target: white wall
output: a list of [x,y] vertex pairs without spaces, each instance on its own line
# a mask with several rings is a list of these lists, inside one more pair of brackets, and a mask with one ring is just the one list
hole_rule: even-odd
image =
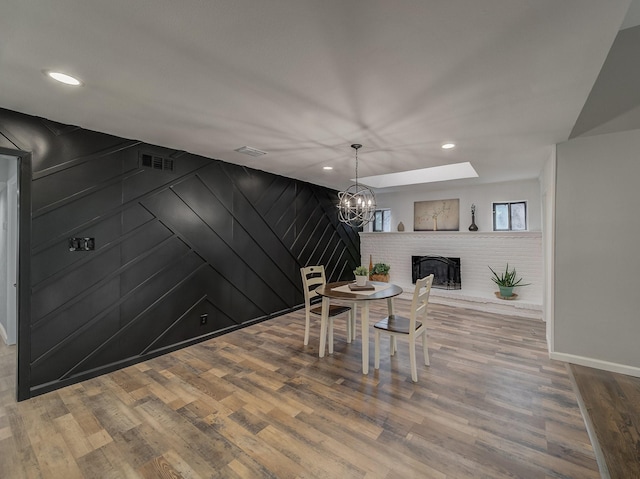
[[640,251],[638,246],[640,237],[640,162],[637,155],[640,150],[640,130],[574,139],[557,146],[555,245],[554,346],[551,357],[590,366],[640,376],[640,309],[637,302],[640,270]]
[[543,256],[544,270],[543,291],[544,319],[547,323],[546,332],[548,346],[550,351],[553,351],[553,339],[554,283],[554,250],[555,198],[556,176],[556,149],[554,145],[553,150],[540,175],[541,204],[543,231]]
[[[17,197],[16,193],[17,183],[17,165],[18,161],[14,158],[0,155],[0,337],[8,344],[15,344],[17,328],[16,305],[16,289],[13,285],[16,281],[16,271],[17,259],[16,255],[17,239]],[[11,198],[7,197],[11,192],[15,193]],[[14,295],[9,298],[9,294]]]
[[421,201],[458,198],[460,202],[460,231],[468,231],[468,227],[471,223],[471,216],[470,209],[472,203],[476,205],[476,222],[480,232],[492,231],[492,202],[513,201],[527,200],[529,222],[528,231],[541,231],[540,185],[537,179],[526,180],[488,184],[448,189],[435,189],[425,185],[423,191],[413,190],[406,192],[376,193],[377,208],[381,209],[390,208],[392,217],[391,222],[393,231],[395,231],[399,222],[403,222],[406,231],[413,231],[413,214],[414,202]]
[[[7,202],[6,171],[0,171],[0,203],[0,336],[7,344],[8,328],[7,313],[6,309],[7,299],[7,251],[8,247],[7,226],[8,219]],[[6,160],[0,159],[0,169],[5,166]]]

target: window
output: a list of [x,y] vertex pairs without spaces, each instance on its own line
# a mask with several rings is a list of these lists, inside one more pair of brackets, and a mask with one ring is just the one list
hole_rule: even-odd
[[527,208],[526,201],[521,201],[519,202],[507,202],[493,203],[493,231],[527,231]]
[[391,220],[391,215],[389,209],[382,210],[376,210],[373,223],[373,232],[390,232],[391,230],[390,226]]

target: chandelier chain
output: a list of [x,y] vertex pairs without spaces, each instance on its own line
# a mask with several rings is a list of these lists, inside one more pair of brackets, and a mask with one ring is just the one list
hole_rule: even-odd
[[355,148],[355,164],[356,162],[355,169],[355,180],[356,188],[358,185],[358,148]]

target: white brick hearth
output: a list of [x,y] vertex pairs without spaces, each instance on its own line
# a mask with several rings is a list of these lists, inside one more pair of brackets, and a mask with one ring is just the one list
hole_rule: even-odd
[[[362,264],[369,265],[370,254],[374,263],[381,262],[391,265],[390,280],[405,290],[403,297],[408,298],[413,293],[411,257],[431,255],[461,258],[462,290],[432,289],[431,302],[450,304],[484,311],[503,313],[542,319],[543,293],[543,273],[542,234],[538,232],[492,232],[482,233],[460,232],[393,232],[388,233],[360,233]],[[491,280],[490,265],[495,271],[504,270],[507,263],[517,270],[518,275],[531,285],[514,289],[519,298],[507,301],[496,298],[497,287]]]

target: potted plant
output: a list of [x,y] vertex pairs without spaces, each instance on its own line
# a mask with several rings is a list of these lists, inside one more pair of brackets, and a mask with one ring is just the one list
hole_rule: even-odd
[[522,283],[523,278],[517,278],[517,274],[515,268],[509,270],[508,262],[507,264],[504,273],[498,274],[489,266],[489,268],[493,274],[492,281],[498,285],[500,292],[500,298],[511,298],[513,295],[513,288],[515,287],[528,285],[531,283]]
[[385,263],[376,263],[373,267],[371,274],[370,279],[374,281],[389,282],[389,274],[390,266]]
[[369,274],[369,269],[363,266],[357,266],[355,270],[354,269],[354,273],[356,280],[356,285],[361,286],[365,286],[367,282]]

